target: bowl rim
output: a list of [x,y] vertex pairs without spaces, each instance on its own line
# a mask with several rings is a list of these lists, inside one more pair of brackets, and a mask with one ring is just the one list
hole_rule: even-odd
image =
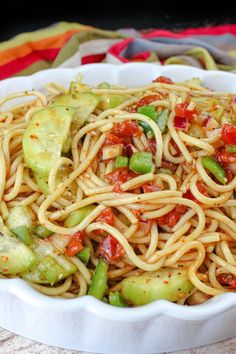
[[[109,305],[91,296],[86,295],[80,298],[72,299],[60,299],[50,297],[42,294],[29,285],[27,282],[19,278],[13,279],[0,279],[0,293],[9,294],[16,297],[25,303],[39,308],[47,312],[57,312],[65,314],[77,313],[84,310],[95,314],[100,317],[113,321],[126,322],[138,322],[145,321],[158,316],[168,315],[170,317],[188,321],[208,319],[227,311],[236,305],[236,293],[226,293],[215,297],[202,304],[190,307],[176,304],[165,300],[158,300],[152,303],[142,306],[133,308],[120,308]],[[157,70],[158,74],[167,75],[167,76],[177,72],[199,74],[202,78],[211,77],[214,81],[214,77],[233,80],[236,88],[236,75],[232,73],[217,71],[207,71],[194,67],[179,65],[162,66],[158,64],[148,63],[127,63],[120,65],[101,63],[97,64],[89,64],[74,68],[56,68],[43,70],[27,77],[23,76],[19,77],[10,78],[0,81],[0,90],[3,85],[10,85],[14,88],[15,84],[23,80],[30,80],[32,84],[35,79],[40,79],[53,72],[59,74],[63,72],[77,74],[80,72],[85,74],[87,70],[110,70],[115,71],[117,75],[122,71],[131,69],[140,70]],[[12,92],[16,92],[13,88]]]

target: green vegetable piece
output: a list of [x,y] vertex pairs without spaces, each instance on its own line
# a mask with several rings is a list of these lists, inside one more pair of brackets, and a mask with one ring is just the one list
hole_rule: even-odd
[[27,270],[34,264],[36,260],[36,256],[32,250],[17,239],[4,234],[0,231],[0,274],[10,274],[14,275],[22,272]]
[[156,119],[156,122],[158,126],[162,133],[165,132],[167,126],[168,116],[169,112],[168,109],[163,110],[160,114],[159,113]]
[[159,171],[157,172],[169,175],[172,175],[173,173],[171,169],[165,168],[159,168]]
[[226,151],[230,153],[236,153],[236,145],[226,145]]
[[45,238],[49,237],[54,233],[43,226],[41,225],[37,225],[39,226],[34,227],[33,231],[37,236],[41,238]]
[[153,105],[145,105],[140,107],[139,107],[137,111],[139,113],[147,116],[153,120],[156,121],[157,116],[157,112],[155,106]]
[[136,152],[131,156],[129,166],[130,170],[140,173],[140,174],[144,174],[148,173],[152,171],[152,153],[148,152]]
[[6,221],[6,225],[11,232],[16,236],[24,243],[27,245],[31,244],[30,243],[30,232],[32,228],[34,215],[30,208],[26,206],[19,205],[19,206],[13,208],[10,212],[8,217]]
[[90,257],[90,248],[88,247],[84,247],[83,249],[76,254],[76,258],[77,257],[86,265],[88,264]]
[[77,210],[72,212],[65,220],[65,221],[64,225],[69,228],[73,227],[77,225],[88,215],[94,210],[95,206],[90,205],[81,208]]
[[55,97],[51,100],[50,105],[58,105],[67,106],[75,109],[76,113],[72,124],[72,130],[77,130],[82,127],[87,119],[88,116],[94,111],[98,104],[100,100],[99,96],[91,92],[78,92],[74,91],[73,93],[63,94],[59,95]]
[[49,194],[50,191],[49,190],[47,178],[39,174],[34,172],[33,174],[35,179],[36,183],[40,189],[43,194],[45,195]]
[[55,249],[51,243],[42,239],[35,238],[34,242],[31,246],[36,255],[36,261],[32,267],[28,270],[20,274],[23,278],[28,281],[39,284],[50,284],[52,285],[66,278],[70,275],[76,272],[77,268],[61,253],[56,249]]
[[153,302],[153,301],[163,299],[175,302],[185,298],[192,290],[194,287],[189,278],[187,270],[181,269],[164,268],[154,272],[146,273],[142,275],[138,276],[134,276],[128,277],[123,280],[121,284],[121,292],[125,300],[130,303],[137,306],[144,305]]
[[31,238],[28,226],[22,225],[11,229],[10,231],[16,236],[26,245],[30,245],[31,241]]
[[98,85],[98,89],[110,89],[111,88],[110,84],[106,82],[103,82]]
[[[155,106],[151,105],[146,105],[148,106],[143,106],[138,108],[137,112],[139,113],[147,116],[153,120],[156,121],[157,117],[157,112],[155,108]],[[145,134],[147,135],[148,134],[153,136],[153,131],[151,127],[145,122],[144,121],[140,121],[139,124],[143,129]]]
[[109,295],[109,301],[110,305],[120,307],[126,307],[128,306],[121,294],[121,293],[117,291],[115,292],[111,292]]
[[20,205],[19,206],[12,208],[6,221],[6,225],[8,228],[10,230],[14,228],[16,228],[20,226],[25,226],[29,229],[31,229],[32,228],[34,215],[30,208],[26,206]]
[[102,95],[101,97],[101,101],[100,105],[99,105],[102,110],[112,109],[118,106],[123,103],[126,99],[126,96],[122,95]]
[[128,166],[129,162],[129,161],[128,157],[122,156],[120,155],[116,157],[115,163],[114,167],[117,168],[123,168]]
[[107,281],[108,275],[107,277],[108,267],[108,263],[107,263],[102,259],[100,259],[95,270],[88,292],[88,295],[94,296],[98,299],[102,300],[106,292],[107,288]]
[[23,149],[25,161],[28,167],[42,176],[47,178],[52,168],[61,156],[62,148],[70,132],[70,128],[72,120],[75,114],[75,110],[64,106],[53,106],[41,110],[35,113],[24,134],[23,139]]
[[227,179],[226,174],[224,169],[213,157],[207,156],[202,158],[202,163],[205,168],[210,172],[213,174],[213,175],[220,183],[225,184],[227,183]]

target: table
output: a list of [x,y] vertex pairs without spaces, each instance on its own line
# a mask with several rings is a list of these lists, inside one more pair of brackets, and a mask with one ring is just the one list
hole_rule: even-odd
[[[0,354],[63,354],[89,354],[87,353],[60,349],[56,347],[52,347],[29,340],[21,337],[10,332],[0,328]],[[182,351],[171,353],[174,354],[234,354],[236,351],[236,338],[228,340],[213,345],[207,346],[200,348]],[[167,354],[166,352],[162,354]]]

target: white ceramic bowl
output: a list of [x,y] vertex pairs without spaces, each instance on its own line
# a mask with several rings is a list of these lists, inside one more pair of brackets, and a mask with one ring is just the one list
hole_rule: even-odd
[[[236,336],[236,294],[227,294],[216,297],[204,304],[193,307],[186,307],[162,300],[139,308],[116,308],[101,302],[90,296],[70,300],[54,299],[38,293],[22,280],[18,279],[0,280],[0,326],[28,338],[48,344],[76,350],[113,354],[117,353],[157,353],[184,349],[208,344]],[[10,93],[23,90],[36,89],[43,90],[44,85],[52,81],[67,85],[79,72],[83,73],[84,81],[89,84],[96,84],[105,81],[115,84],[127,85],[132,87],[149,83],[156,77],[162,75],[167,76],[177,81],[182,81],[196,76],[201,78],[205,86],[217,90],[236,93],[236,75],[223,72],[207,71],[185,66],[162,66],[151,64],[132,63],[119,66],[104,64],[94,64],[83,66],[77,69],[56,69],[43,71],[29,77],[20,77],[10,79],[0,82],[0,98]]]

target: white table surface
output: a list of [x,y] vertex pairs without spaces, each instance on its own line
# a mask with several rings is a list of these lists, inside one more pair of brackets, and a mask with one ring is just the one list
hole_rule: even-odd
[[[0,354],[87,354],[89,353],[60,349],[56,347],[52,347],[29,340],[21,337],[5,330],[0,328]],[[236,338],[230,340],[224,341],[216,344],[195,349],[188,350],[171,353],[174,354],[232,354],[236,353]],[[166,352],[162,354],[167,354]]]

